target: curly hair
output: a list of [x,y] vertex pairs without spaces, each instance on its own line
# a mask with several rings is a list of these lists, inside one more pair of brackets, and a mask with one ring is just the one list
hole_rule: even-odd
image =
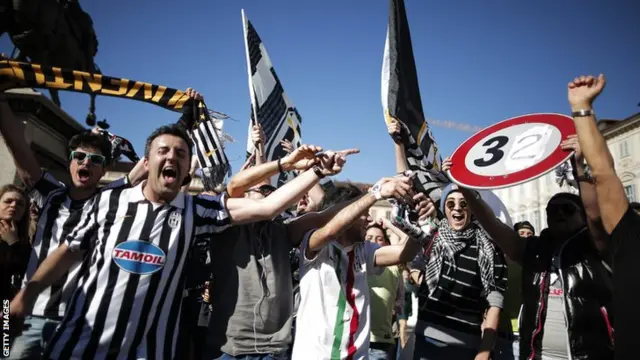
[[30,218],[28,208],[29,201],[25,191],[21,188],[12,184],[6,184],[0,188],[0,200],[4,195],[5,193],[12,192],[19,193],[22,197],[24,202],[25,210],[21,218],[17,222],[17,228],[19,241],[29,242],[29,224]]

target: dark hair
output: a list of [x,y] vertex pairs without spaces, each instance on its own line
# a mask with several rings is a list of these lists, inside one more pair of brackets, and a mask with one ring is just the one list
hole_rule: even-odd
[[633,210],[640,210],[640,203],[636,202],[631,202],[629,205],[629,207]]
[[186,129],[182,125],[175,123],[176,124],[165,125],[160,127],[153,131],[151,135],[147,138],[145,146],[145,150],[144,155],[148,158],[150,151],[151,143],[158,137],[164,135],[170,135],[178,137],[185,141],[188,149],[189,159],[191,159],[192,153],[192,143],[187,133]]
[[535,229],[531,223],[527,221],[522,221],[515,224],[514,225],[514,230],[517,231],[524,228],[531,230],[534,234],[535,233]]
[[21,188],[12,184],[6,184],[0,188],[0,199],[6,193],[10,192],[14,192],[18,193],[22,196],[25,206],[25,210],[21,219],[16,222],[19,241],[22,241],[28,243],[29,241],[29,229],[30,215],[28,205],[29,207],[29,199],[27,196],[25,191]]
[[112,159],[112,149],[111,144],[104,136],[87,131],[84,131],[75,135],[69,140],[68,145],[68,149],[67,158],[70,156],[71,152],[81,147],[85,147],[92,148],[99,150],[105,158],[105,165],[109,164],[115,159]]
[[390,240],[387,233],[383,227],[376,223],[371,223],[373,224],[368,225],[366,229],[367,230],[374,228],[381,230],[381,231],[383,235],[384,242],[389,245],[390,245]]
[[354,185],[350,183],[346,183],[329,189],[325,194],[319,206],[318,211],[323,211],[332,206],[343,202],[352,200],[359,197],[364,194],[363,190]]

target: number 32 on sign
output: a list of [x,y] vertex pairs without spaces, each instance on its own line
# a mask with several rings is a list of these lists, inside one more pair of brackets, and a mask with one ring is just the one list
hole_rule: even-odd
[[486,128],[475,134],[455,150],[451,158],[453,165],[448,174],[452,181],[462,186],[474,189],[496,189],[508,187],[530,181],[547,173],[569,159],[572,153],[560,149],[560,143],[569,136],[575,134],[575,129],[572,118],[562,114],[544,113],[524,115],[503,121]]

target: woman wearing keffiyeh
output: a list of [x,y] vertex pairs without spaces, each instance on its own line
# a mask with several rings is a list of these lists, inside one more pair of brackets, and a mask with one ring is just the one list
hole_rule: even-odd
[[496,337],[496,331],[507,285],[507,269],[504,255],[493,243],[487,234],[473,218],[464,196],[455,185],[450,185],[443,190],[440,210],[447,216],[439,222],[439,230],[432,243],[423,254],[419,255],[411,264],[412,276],[419,285],[419,314],[416,329],[416,341],[414,359],[489,359]]

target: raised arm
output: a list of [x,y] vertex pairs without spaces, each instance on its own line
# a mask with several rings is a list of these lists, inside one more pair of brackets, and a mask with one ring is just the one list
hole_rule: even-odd
[[[423,246],[422,242],[418,239],[412,238],[410,237],[406,242],[395,245],[384,246],[376,250],[375,255],[375,266],[388,266],[411,262],[416,256]],[[416,212],[421,219],[429,218],[434,216],[436,212],[432,201],[423,193],[420,193],[414,196],[414,202],[418,205],[414,208]]]
[[[471,211],[478,221],[493,240],[510,259],[520,264],[521,263],[526,243],[520,239],[516,231],[502,222],[497,218],[492,210],[480,196],[477,192],[464,188],[460,187],[460,190],[468,204]],[[452,166],[457,166],[451,163],[451,161],[448,157],[443,163],[443,172],[448,172]],[[458,166],[464,166],[464,164],[459,164]]]
[[25,129],[24,125],[15,115],[8,104],[8,100],[5,93],[0,93],[0,132],[14,160],[18,176],[27,188],[32,188],[37,181],[41,178],[42,172],[35,156],[25,139]]
[[239,172],[231,178],[227,186],[227,192],[230,198],[236,198],[243,197],[245,191],[252,187],[257,185],[282,171],[300,170],[305,171],[312,167],[317,161],[316,154],[323,149],[312,145],[302,145],[292,153],[278,160],[254,166]]
[[367,212],[370,207],[374,205],[376,201],[392,197],[401,198],[405,198],[410,194],[411,186],[410,178],[403,176],[398,177],[383,179],[376,184],[369,193],[362,196],[356,201],[342,210],[335,216],[324,226],[313,233],[309,239],[309,244],[306,250],[306,257],[310,259],[314,258],[317,252],[323,248],[330,240],[335,239],[351,226],[355,221]]
[[593,110],[593,102],[602,91],[605,85],[605,79],[602,74],[597,78],[590,76],[581,76],[568,84],[568,97],[578,137],[584,157],[589,165],[597,196],[597,200],[604,228],[609,235],[614,230],[628,208],[628,201],[622,184],[615,171],[613,158],[604,138],[598,128]]
[[232,224],[238,224],[263,220],[271,219],[281,213],[291,205],[302,197],[313,186],[322,178],[339,173],[342,169],[346,161],[346,155],[342,155],[332,152],[327,152],[317,158],[321,166],[315,166],[281,187],[264,199],[257,200],[244,198],[229,198],[226,202],[226,207],[231,218]]
[[[266,162],[264,151],[265,138],[264,133],[260,124],[257,124],[252,126],[252,141],[254,146],[255,164],[257,166],[262,164]],[[263,150],[261,153],[259,149]]]
[[404,128],[397,120],[391,119],[387,124],[387,129],[389,134],[392,138],[394,142],[394,147],[396,163],[396,169],[397,173],[402,173],[409,169],[406,159],[405,150],[403,139]]
[[597,249],[602,253],[607,250],[607,240],[608,236],[604,230],[602,225],[602,221],[600,211],[597,200],[596,188],[593,181],[587,174],[583,156],[579,141],[576,135],[572,135],[566,140],[561,143],[561,147],[565,150],[574,151],[574,159],[572,162],[579,186],[580,197],[585,209],[587,225],[593,240]]

